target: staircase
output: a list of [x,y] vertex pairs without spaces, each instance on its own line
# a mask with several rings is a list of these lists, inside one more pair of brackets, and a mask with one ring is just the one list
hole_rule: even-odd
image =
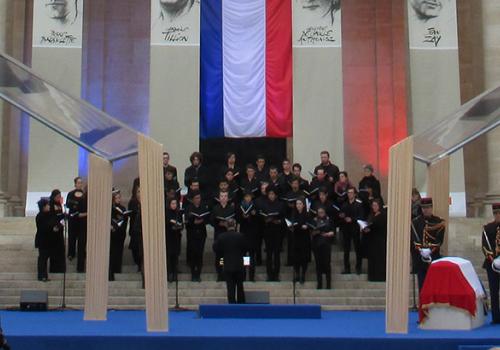
[[[36,267],[37,251],[32,244],[35,230],[34,218],[1,218],[0,224],[0,309],[19,307],[19,298],[21,290],[48,290],[50,308],[60,307],[62,303],[63,274],[49,274],[50,282],[38,282],[36,276]],[[385,282],[368,282],[366,272],[366,259],[363,268],[364,273],[360,275],[342,275],[342,255],[338,246],[334,246],[332,260],[333,270],[331,290],[316,290],[314,262],[310,263],[305,285],[296,284],[296,304],[321,304],[326,310],[382,310],[385,306]],[[178,302],[182,308],[197,309],[198,305],[206,303],[215,304],[226,303],[225,283],[216,281],[216,277],[211,249],[212,241],[208,238],[205,249],[204,266],[201,283],[191,281],[189,270],[185,263],[185,241],[183,241],[178,288]],[[449,238],[449,254],[463,257],[472,261],[483,283],[487,286],[486,274],[481,266],[483,260],[480,248],[483,221],[479,219],[461,219],[450,221]],[[115,275],[116,280],[109,283],[109,309],[143,309],[145,305],[144,291],[141,287],[141,277],[132,262],[130,250],[125,249],[123,273]],[[280,304],[293,304],[292,273],[291,267],[282,266],[281,282],[266,282],[265,266],[258,266],[256,276],[256,282],[245,282],[245,290],[270,291],[271,303]],[[76,261],[68,262],[68,272],[66,276],[66,304],[68,308],[82,309],[84,304],[85,284],[85,275],[76,273]],[[169,305],[173,307],[176,303],[175,283],[169,283]],[[410,288],[410,305],[414,304]],[[354,253],[351,253],[352,265],[354,267]]]

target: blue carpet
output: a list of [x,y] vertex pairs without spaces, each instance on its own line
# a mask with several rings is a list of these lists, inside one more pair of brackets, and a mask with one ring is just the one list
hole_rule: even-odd
[[27,312],[0,311],[3,329],[13,350],[35,349],[52,350],[62,349],[79,350],[87,349],[104,350],[143,349],[154,350],[159,349],[206,349],[271,350],[284,349],[290,350],[301,349],[366,349],[411,350],[416,349],[457,350],[461,346],[482,346],[500,343],[500,326],[487,325],[471,332],[461,331],[421,331],[416,326],[417,314],[411,314],[409,335],[388,335],[384,333],[385,317],[383,312],[322,312],[322,319],[200,319],[196,312],[170,312],[170,333],[147,333],[145,329],[145,313],[141,311],[109,311],[107,321],[83,321],[83,313],[79,311]]
[[267,319],[273,318],[282,319],[320,319],[322,314],[320,305],[277,305],[247,304],[203,305],[199,305],[199,316],[202,318],[215,318],[219,319],[228,318],[239,318],[248,319],[252,318]]

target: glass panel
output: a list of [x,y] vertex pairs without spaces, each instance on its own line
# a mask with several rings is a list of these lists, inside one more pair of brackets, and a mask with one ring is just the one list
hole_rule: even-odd
[[116,160],[136,154],[138,149],[137,140],[137,132],[86,102],[70,95],[39,77],[28,68],[16,60],[6,55],[0,53],[0,98],[14,105],[48,127],[60,134],[72,142],[77,144],[91,152],[110,160]]
[[430,128],[414,137],[414,146],[415,158],[426,163],[431,163],[453,153],[461,148],[466,144],[478,137],[500,125],[500,86],[499,86],[480,95],[463,105],[454,113]]

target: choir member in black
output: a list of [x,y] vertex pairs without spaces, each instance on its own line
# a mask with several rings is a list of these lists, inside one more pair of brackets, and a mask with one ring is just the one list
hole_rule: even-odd
[[229,183],[224,179],[219,182],[217,191],[213,194],[212,201],[212,208],[219,203],[219,197],[221,192],[226,192],[228,195],[228,201],[234,205],[237,203],[237,199],[234,195],[234,194],[229,191]]
[[492,318],[492,324],[500,324],[499,290],[500,284],[500,274],[492,269],[492,265],[493,261],[500,256],[500,203],[496,203],[492,205],[494,217],[494,221],[484,226],[482,236],[482,249],[485,256],[485,260],[483,266],[486,269],[488,278],[491,302]]
[[226,174],[227,170],[232,170],[234,179],[235,182],[239,183],[240,170],[236,165],[236,157],[235,153],[231,152],[228,152],[226,156],[226,164],[221,168],[219,176],[220,179],[224,178]]
[[37,267],[39,281],[48,281],[47,265],[50,254],[50,244],[51,236],[55,233],[53,228],[57,229],[58,221],[53,219],[50,214],[50,209],[49,200],[46,198],[41,198],[38,203],[39,212],[36,217],[36,224],[35,247],[39,251]]
[[317,216],[318,208],[323,207],[326,212],[328,216],[332,221],[338,212],[339,207],[333,204],[328,198],[328,190],[324,187],[320,187],[318,194],[318,199],[314,201],[311,205],[310,211],[312,215]]
[[177,273],[178,263],[181,247],[181,236],[183,225],[182,215],[179,209],[179,202],[175,199],[171,199],[167,202],[166,213],[166,241],[168,282],[177,281]]
[[171,165],[170,164],[170,156],[168,152],[163,152],[163,166],[164,174],[168,171],[170,171],[173,175],[173,177],[176,181],[177,179],[177,170],[175,166]]
[[74,180],[74,189],[68,193],[66,200],[66,206],[68,209],[69,218],[68,216],[68,259],[71,261],[76,257],[77,243],[80,230],[79,225],[78,214],[78,210],[79,202],[83,197],[83,181],[81,177],[76,177]]
[[368,217],[371,213],[371,205],[372,201],[376,200],[380,202],[383,208],[384,202],[381,196],[379,195],[368,185],[363,193],[364,193],[363,199],[359,198],[362,200],[364,209],[365,211],[365,216]]
[[186,220],[187,242],[187,263],[190,267],[191,271],[191,280],[194,282],[201,282],[201,274],[203,263],[203,254],[207,235],[206,224],[208,223],[210,216],[209,208],[206,204],[202,203],[202,197],[200,192],[191,192],[191,202],[187,207],[185,216]]
[[361,201],[356,198],[356,188],[349,188],[347,192],[348,196],[348,200],[344,203],[340,209],[339,218],[343,241],[344,259],[344,269],[343,274],[351,274],[350,261],[351,242],[353,242],[356,254],[356,273],[361,275],[362,263],[362,255],[360,237],[360,227],[357,220],[362,220],[364,217],[364,210]]
[[337,206],[341,206],[347,199],[347,190],[352,187],[354,187],[350,181],[347,172],[343,171],[342,170],[339,174],[339,180],[335,183],[334,188],[334,195]]
[[186,201],[184,207],[188,207],[187,206],[192,199],[194,193],[199,193],[201,196],[203,201],[205,198],[200,189],[200,184],[197,178],[192,178],[188,186],[188,190],[187,194],[184,199]]
[[[286,205],[286,218],[290,220],[294,211],[297,199],[300,198],[305,197],[304,192],[300,188],[299,179],[295,177],[292,177],[290,183],[290,190],[283,196],[281,198]],[[293,246],[292,242],[293,238],[293,233],[291,229],[286,229],[287,249],[287,266],[292,266],[293,262]]]
[[[141,203],[140,187],[138,185],[132,195],[135,202],[134,209],[131,214],[130,227],[131,245],[132,243],[132,238],[134,238],[134,245],[132,251],[136,253],[136,257],[138,262],[138,272],[141,272],[142,288],[144,288],[145,281],[144,280],[144,264],[143,243],[142,226]],[[129,210],[130,208],[130,201],[129,203]]]
[[279,281],[280,265],[280,254],[283,238],[283,229],[285,210],[284,204],[278,199],[275,187],[268,187],[267,192],[267,199],[260,210],[260,214],[264,219],[264,238],[266,250],[267,281]]
[[320,154],[321,163],[317,166],[315,167],[314,172],[316,175],[319,169],[323,169],[327,177],[327,181],[329,181],[333,184],[339,180],[339,175],[340,171],[338,167],[330,161],[330,155],[328,151],[322,151]]
[[368,207],[370,205],[368,197],[368,189],[371,188],[372,190],[372,194],[373,198],[378,198],[382,199],[382,195],[380,182],[374,175],[374,170],[372,164],[367,164],[363,166],[364,177],[360,180],[358,188],[359,193],[359,197],[364,203],[368,203]]
[[258,242],[257,235],[257,210],[253,201],[253,192],[248,190],[244,192],[243,198],[237,210],[237,220],[240,226],[240,231],[244,236],[246,240],[246,244],[250,260],[249,273],[249,281],[255,282],[255,266],[256,251]]
[[312,248],[315,258],[317,278],[317,289],[323,289],[323,283],[322,275],[326,274],[326,288],[331,290],[331,246],[335,233],[330,221],[326,213],[325,208],[319,206],[317,215],[310,224],[312,237]]
[[131,250],[134,263],[137,265],[137,271],[140,272],[141,270],[141,253],[139,249],[139,237],[136,235],[139,231],[135,229],[136,219],[139,213],[140,208],[139,201],[137,197],[137,193],[139,188],[139,183],[137,180],[137,184],[134,180],[134,184],[132,190],[132,195],[129,201],[128,206],[128,211],[130,211],[130,215],[129,236],[130,236],[129,249]]
[[50,210],[49,211],[51,219],[54,223],[53,228],[53,233],[50,238],[50,273],[60,273],[65,272],[66,267],[65,256],[64,226],[63,201],[60,190],[52,190],[49,201]]
[[127,230],[129,213],[121,202],[121,195],[120,191],[114,191],[112,195],[111,229],[110,236],[110,255],[109,278],[112,282],[114,279],[114,273],[121,273],[122,269],[123,249]]
[[283,182],[279,175],[278,168],[275,166],[271,166],[269,169],[268,189],[273,188],[275,192],[276,195],[280,196],[283,192]]
[[308,192],[310,200],[313,201],[318,198],[318,193],[320,188],[325,188],[328,194],[328,198],[333,198],[333,186],[331,182],[327,180],[327,174],[323,168],[316,169],[316,176],[312,180],[310,184]]
[[421,199],[422,215],[412,220],[411,231],[411,239],[412,257],[413,273],[417,273],[419,291],[422,289],[429,266],[432,261],[441,258],[440,252],[440,248],[444,240],[445,228],[445,223],[443,219],[433,215],[432,198],[429,197]]
[[79,201],[78,212],[77,216],[80,221],[78,225],[80,230],[78,238],[77,253],[77,272],[81,273],[85,273],[86,263],[86,253],[87,231],[87,200],[88,198],[86,189],[84,193],[82,200]]
[[208,190],[209,182],[209,177],[208,170],[203,164],[203,158],[201,152],[193,152],[190,157],[191,164],[185,171],[184,178],[184,182],[185,186],[189,187],[195,178],[199,183],[199,191],[205,194]]
[[282,186],[282,194],[284,194],[290,190],[290,182],[294,176],[292,172],[291,161],[287,158],[285,158],[282,162],[282,173],[280,174]]
[[[214,241],[218,241],[217,240],[220,234],[227,231],[228,223],[229,220],[234,220],[235,216],[235,208],[234,203],[230,202],[229,199],[228,192],[220,192],[219,195],[218,202],[213,208],[211,214],[211,224],[214,228]],[[220,264],[220,260],[222,256],[215,251],[215,266],[217,274],[217,282],[223,281],[222,268]]]
[[244,263],[243,261],[244,255],[247,250],[245,238],[243,234],[236,231],[236,223],[233,219],[229,219],[226,224],[227,231],[220,234],[219,238],[214,243],[213,248],[217,255],[222,258],[223,264],[224,278],[226,282],[228,302],[231,304],[238,303],[245,303],[245,295],[243,287],[244,277]]
[[[258,266],[262,265],[262,246],[264,239],[264,227],[265,229],[264,220],[264,216],[258,215],[256,219],[257,230],[256,237],[257,241],[256,252],[256,265]],[[259,195],[254,201],[257,211],[260,213],[264,206],[264,204],[267,200],[267,191],[268,183],[264,181],[260,183],[260,190]]]
[[259,186],[260,184],[256,176],[256,173],[255,168],[252,164],[248,164],[246,167],[246,174],[240,180],[240,189],[244,192],[248,192],[248,191],[252,193],[252,197],[258,196],[259,194]]
[[266,161],[264,156],[262,155],[257,155],[256,160],[256,176],[258,181],[261,182],[268,182],[268,178],[269,172],[266,166]]
[[228,185],[227,189],[229,193],[230,198],[235,201],[237,202],[239,198],[239,193],[240,187],[239,187],[237,178],[235,176],[234,170],[230,169],[228,169],[225,174],[224,180],[225,179]]
[[294,163],[292,167],[292,171],[293,175],[299,179],[300,186],[300,190],[305,191],[309,189],[309,182],[306,180],[302,178],[301,174],[302,168],[301,164],[297,163]]
[[180,188],[179,183],[175,177],[174,173],[171,169],[167,168],[164,174],[164,187],[165,195],[169,192],[174,191],[176,199],[180,199]]
[[311,245],[310,228],[309,224],[310,218],[308,214],[304,197],[300,197],[295,201],[295,205],[291,220],[291,226],[293,237],[291,243],[293,251],[292,256],[293,256],[294,276],[295,280],[303,284],[305,283],[305,278],[307,270],[308,264],[311,258]]
[[413,219],[421,215],[422,215],[421,202],[422,197],[421,197],[420,193],[417,188],[413,188],[412,191],[412,213],[411,215],[412,219]]
[[387,218],[386,213],[379,198],[371,201],[371,214],[368,221],[369,225],[363,229],[363,235],[365,236],[368,249],[367,248],[368,268],[368,281],[386,281],[386,253],[387,231]]

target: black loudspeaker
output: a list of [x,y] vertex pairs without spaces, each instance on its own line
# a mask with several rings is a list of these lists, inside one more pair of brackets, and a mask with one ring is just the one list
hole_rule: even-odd
[[48,311],[48,291],[21,291],[20,302],[20,309],[23,311]]
[[270,304],[270,293],[267,291],[246,291],[245,294],[245,303],[248,304]]

